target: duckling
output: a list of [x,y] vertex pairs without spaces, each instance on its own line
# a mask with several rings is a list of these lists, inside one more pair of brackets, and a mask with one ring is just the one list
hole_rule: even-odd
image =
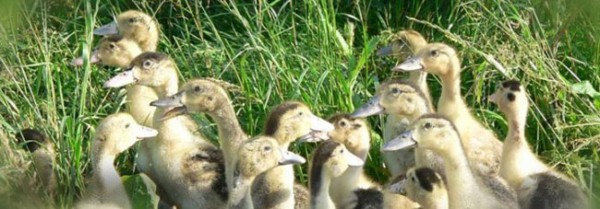
[[[377,51],[377,56],[387,56],[391,55],[401,61],[416,54],[419,50],[427,45],[427,42],[423,36],[419,32],[412,30],[403,30],[395,34],[391,44]],[[426,82],[428,73],[424,71],[414,71],[409,73],[408,81],[414,83],[424,94],[431,107],[431,98],[429,88]]]
[[585,208],[586,201],[585,196],[579,187],[575,182],[564,175],[552,169],[536,157],[529,147],[525,133],[525,126],[529,104],[526,91],[518,80],[509,80],[504,82],[500,85],[495,93],[487,98],[492,102],[496,104],[506,117],[509,126],[508,134],[504,140],[502,161],[499,173],[517,192],[521,208]]
[[[366,120],[351,118],[349,114],[338,114],[331,117],[329,120],[335,126],[334,130],[328,133],[330,140],[343,144],[351,153],[358,157],[365,162],[370,148],[370,131]],[[361,188],[365,189],[378,186],[363,173],[363,166],[353,166],[350,167],[338,177],[332,179],[329,191],[332,200],[338,208],[343,208],[353,201],[352,197],[356,189]]]
[[123,208],[130,208],[132,207],[118,173],[113,165],[114,161],[118,154],[128,149],[141,139],[157,136],[158,132],[154,129],[139,125],[135,121],[132,116],[126,113],[118,113],[107,116],[97,127],[92,146],[92,157],[93,175],[90,182],[89,188],[83,201],[77,204],[77,208],[102,208],[106,207]]
[[[97,47],[91,55],[90,62],[113,67],[118,67],[123,69],[127,68],[133,59],[143,52],[137,43],[120,35],[111,35],[100,40]],[[146,126],[153,127],[153,118],[156,108],[148,105],[151,102],[159,98],[153,89],[149,87],[141,85],[130,85],[126,87],[127,93],[127,107],[128,111],[138,123]],[[155,176],[149,166],[151,162],[148,145],[148,141],[144,140],[139,143],[140,144],[136,149],[137,153],[136,164],[139,169],[147,174],[152,178]],[[83,56],[74,60],[72,64],[80,66],[83,65]]]
[[417,202],[424,209],[448,209],[448,196],[444,181],[439,173],[428,167],[413,167],[407,171],[406,178],[399,182],[394,183],[392,186],[412,200]]
[[187,82],[181,87],[179,92],[171,96],[149,103],[153,106],[162,107],[177,107],[164,114],[163,118],[167,118],[186,113],[207,113],[217,123],[220,145],[224,155],[226,176],[230,190],[231,185],[234,157],[237,155],[240,145],[249,138],[241,128],[232,105],[227,93],[223,87],[214,81],[206,79],[195,79]]
[[151,16],[140,11],[130,10],[117,15],[116,21],[100,27],[92,31],[96,35],[108,35],[119,34],[128,39],[136,41],[144,52],[151,52],[156,51],[159,39],[159,35],[160,33],[158,24]]
[[[105,37],[100,40],[90,56],[89,61],[92,64],[97,64],[114,67],[124,68],[128,67],[131,61],[137,56],[143,52],[139,45],[134,41],[130,39],[125,38],[121,35],[112,35]],[[73,60],[72,64],[76,66],[83,66],[83,57],[80,57]]]
[[314,152],[310,167],[309,187],[311,196],[310,203],[310,208],[319,209],[336,208],[334,203],[330,196],[330,191],[332,179],[340,176],[347,170],[349,166],[362,166],[365,162],[360,158],[348,151],[344,145],[337,142],[328,140],[319,145]]
[[39,131],[34,129],[24,129],[22,130],[14,136],[20,143],[24,143],[24,148],[28,151],[32,153],[34,167],[36,172],[37,176],[42,184],[45,191],[52,197],[55,195],[57,187],[57,180],[53,168],[55,164],[55,156],[56,156],[52,142],[45,135]]
[[264,136],[258,136],[246,142],[240,147],[234,169],[233,184],[228,204],[230,208],[253,208],[251,200],[251,185],[256,176],[268,170],[282,165],[299,164],[303,163],[306,161],[303,157],[280,148],[276,140],[270,137]]
[[394,68],[394,70],[409,71],[422,70],[435,75],[440,78],[442,85],[442,94],[438,103],[437,111],[451,120],[457,127],[463,142],[464,148],[473,166],[478,167],[478,171],[489,174],[497,172],[499,168],[501,153],[502,155],[501,143],[497,138],[492,131],[486,128],[474,117],[461,96],[460,89],[460,76],[461,68],[459,59],[455,50],[451,47],[445,44],[439,43],[431,43],[420,49],[416,56],[409,59]]
[[[305,104],[298,102],[284,102],[273,109],[267,119],[265,127],[264,135],[273,137],[277,140],[281,149],[287,150],[291,142],[314,131],[322,131],[327,132],[333,130],[334,126],[325,120],[315,116]],[[278,208],[287,209],[295,207],[295,200],[293,195],[294,181],[294,171],[291,165],[275,167],[274,168],[258,176],[253,185],[252,190],[252,197],[255,208]]]
[[[409,81],[395,80],[391,80],[384,83],[379,87],[375,96],[365,104],[353,112],[351,117],[366,117],[377,114],[386,113],[388,116],[384,130],[384,142],[388,142],[407,129],[410,124],[423,115],[433,111],[424,93],[415,85]],[[434,168],[439,173],[443,173],[443,159],[429,150],[418,148],[413,149],[408,149],[382,153],[385,164],[392,176],[404,175],[408,169],[416,165]]]
[[469,165],[469,161],[464,151],[458,130],[451,121],[451,120],[439,114],[426,114],[412,124],[410,128],[395,139],[385,144],[383,150],[396,150],[412,146],[416,146],[431,150],[439,155],[444,159],[450,209],[492,208],[496,209],[505,208],[518,208],[518,205],[515,193],[503,180],[496,176],[482,174],[478,172],[473,172]]
[[[161,120],[166,108],[158,108],[154,116],[154,126],[159,130],[159,134],[149,145],[152,161],[151,168],[156,176],[155,180],[159,186],[165,190],[169,197],[179,208],[194,208],[203,207],[222,208],[226,206],[227,196],[227,189],[224,171],[223,152],[197,132],[198,126],[188,115]],[[119,87],[130,84],[136,84],[152,87],[160,99],[178,93],[178,75],[175,63],[165,54],[150,52],[145,52],[137,57],[132,61],[130,69],[114,77],[105,83],[105,87]]]

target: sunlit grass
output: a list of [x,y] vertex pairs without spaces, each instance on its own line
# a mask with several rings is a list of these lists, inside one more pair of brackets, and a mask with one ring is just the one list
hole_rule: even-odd
[[[101,89],[101,83],[117,71],[111,68],[92,66],[74,68],[68,64],[73,57],[88,53],[98,38],[91,35],[91,30],[101,24],[111,22],[113,14],[130,9],[138,9],[154,15],[161,24],[162,38],[159,50],[169,54],[177,63],[183,80],[195,77],[216,77],[240,86],[241,91],[231,95],[243,128],[251,135],[260,134],[268,109],[286,100],[300,100],[308,104],[317,114],[325,117],[334,113],[351,111],[372,95],[377,85],[388,78],[402,76],[389,70],[396,63],[395,59],[374,57],[374,51],[385,43],[391,33],[407,28],[418,30],[431,40],[450,43],[459,50],[463,63],[463,93],[476,114],[502,138],[506,132],[506,123],[495,107],[485,102],[483,98],[493,91],[496,84],[507,78],[516,78],[526,83],[532,102],[527,133],[533,148],[543,159],[574,178],[589,191],[600,191],[600,186],[593,180],[599,165],[598,146],[600,135],[600,100],[571,92],[571,85],[587,79],[599,90],[600,43],[598,45],[595,19],[575,16],[567,22],[555,21],[555,17],[545,14],[546,7],[535,2],[515,4],[506,1],[482,2],[435,1],[428,3],[413,1],[396,1],[389,3],[374,1],[286,1],[239,3],[231,1],[180,1],[133,2],[116,0],[91,2],[62,0],[46,1],[31,0],[15,14],[15,18],[1,19],[0,55],[0,125],[6,134],[12,135],[21,128],[32,127],[42,130],[52,138],[58,150],[60,193],[55,202],[58,207],[67,207],[78,198],[89,174],[89,144],[95,125],[106,115],[123,110],[123,91]],[[0,163],[0,183],[7,186],[0,190],[4,194],[10,191],[23,191],[17,180],[31,175],[26,166],[27,155],[14,151],[16,144],[3,138]],[[369,119],[373,130],[373,146],[366,169],[373,178],[382,182],[388,177],[379,157],[382,118]],[[119,158],[117,164],[124,175],[135,172],[132,166],[134,151]],[[204,131],[216,141],[216,127],[201,115],[198,119]],[[315,145],[295,145],[293,149],[308,156]],[[440,94],[440,85],[436,78],[430,78],[430,84],[435,99]],[[306,183],[306,165],[296,169],[301,182]],[[555,10],[569,15],[571,10]]]

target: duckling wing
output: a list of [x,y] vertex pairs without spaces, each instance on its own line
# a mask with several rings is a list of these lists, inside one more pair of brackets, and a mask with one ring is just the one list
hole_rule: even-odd
[[589,208],[585,196],[580,188],[574,183],[550,172],[543,173],[532,175],[526,178],[517,192],[519,196],[519,201],[523,209],[562,209]]
[[514,190],[502,179],[496,175],[484,175],[479,177],[480,178],[488,190],[493,196],[498,203],[497,208],[514,209],[519,208],[516,194]]

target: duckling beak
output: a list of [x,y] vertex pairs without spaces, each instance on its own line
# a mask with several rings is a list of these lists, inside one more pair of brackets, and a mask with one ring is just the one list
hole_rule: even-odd
[[104,83],[104,88],[117,88],[121,87],[137,82],[137,80],[134,75],[132,70],[130,70],[120,73]]
[[403,179],[399,181],[390,185],[389,188],[389,190],[395,193],[398,193],[404,195],[406,194],[406,179]]
[[487,98],[488,102],[490,102],[496,104],[499,102],[497,101],[500,96],[499,97],[498,93],[494,93],[494,94],[488,96]]
[[281,157],[279,161],[279,165],[299,164],[302,164],[306,162],[305,158],[304,158],[301,156],[283,149],[278,149]]
[[394,71],[412,71],[421,70],[424,68],[421,63],[421,58],[419,57],[410,57],[402,63],[396,66],[391,70]]
[[150,103],[150,106],[161,107],[177,107],[184,106],[184,104],[182,102],[183,95],[183,91],[181,91],[175,94],[165,98],[156,100]]
[[[94,50],[88,61],[88,62],[92,64],[96,64],[100,62],[101,60],[98,56],[98,51],[96,50]],[[84,56],[82,56],[75,59],[71,62],[71,65],[76,66],[82,66],[84,63]]]
[[414,139],[413,134],[411,130],[401,133],[400,135],[393,139],[387,142],[382,146],[381,151],[392,151],[404,149],[416,146],[418,142]]
[[334,125],[323,119],[314,115],[311,115],[311,127],[311,131],[320,131],[327,132],[332,131],[335,129]]
[[378,95],[371,99],[365,104],[360,107],[351,114],[350,117],[355,118],[362,118],[383,113],[386,110],[380,104],[381,97],[382,96]]
[[139,125],[136,127],[135,134],[137,138],[144,138],[155,137],[158,133],[158,131],[154,129],[147,127]]
[[364,160],[363,160],[357,156],[353,154],[347,150],[343,152],[344,157],[346,160],[346,161],[349,166],[363,166],[364,164]]
[[376,55],[380,57],[391,55],[393,54],[393,48],[391,44],[389,45],[388,45],[380,49],[376,52]]
[[175,107],[171,109],[164,113],[160,119],[161,121],[176,117],[180,115],[186,114],[188,113],[187,108],[186,106],[178,106],[180,107]]
[[105,35],[103,36],[109,35],[118,34],[118,32],[117,23],[113,21],[113,22],[110,23],[102,26],[93,30],[93,34],[96,35]]
[[298,142],[303,143],[308,142],[308,143],[324,141],[330,139],[329,133],[328,132],[320,131],[311,131],[310,133],[305,135],[298,139]]

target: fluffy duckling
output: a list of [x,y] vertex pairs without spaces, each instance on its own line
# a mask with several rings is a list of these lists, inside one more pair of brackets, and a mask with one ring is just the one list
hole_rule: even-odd
[[321,209],[336,208],[334,203],[330,196],[330,187],[332,179],[340,176],[351,166],[362,166],[365,162],[355,155],[348,151],[344,145],[333,141],[325,141],[319,145],[315,151],[311,162],[309,174],[310,174],[309,181],[309,185],[311,197],[310,202],[310,208],[317,209]]
[[53,169],[53,165],[55,164],[55,156],[56,156],[52,142],[45,135],[39,131],[34,129],[24,129],[17,133],[15,137],[20,143],[24,143],[24,148],[28,151],[32,153],[33,162],[36,173],[45,190],[50,196],[54,196],[57,187],[57,183],[56,176]]
[[[385,47],[377,51],[377,56],[387,56],[391,55],[401,61],[416,54],[419,50],[427,45],[427,42],[423,36],[419,32],[412,30],[402,30],[396,34],[393,38],[392,43]],[[416,71],[412,72],[409,72],[409,76],[408,80],[416,85],[424,94],[430,104],[431,98],[428,86],[426,82],[427,80],[427,72],[423,71]]]
[[179,92],[171,96],[152,102],[151,105],[159,107],[176,107],[166,113],[164,118],[168,118],[187,113],[206,113],[217,123],[219,138],[220,145],[224,155],[226,175],[229,187],[231,190],[231,185],[234,157],[237,155],[240,145],[249,138],[239,124],[237,117],[226,91],[222,86],[214,81],[206,79],[195,79],[189,81],[182,86]]
[[449,197],[449,209],[456,209],[492,208],[496,209],[505,208],[518,208],[516,197],[513,190],[505,184],[503,180],[496,176],[485,175],[478,172],[472,172],[468,159],[463,149],[460,137],[456,128],[450,119],[438,114],[428,114],[423,116],[412,124],[410,129],[393,140],[384,145],[384,150],[396,150],[412,146],[416,146],[430,150],[443,157]]
[[235,163],[233,179],[233,185],[228,204],[230,208],[253,208],[251,200],[251,186],[256,176],[268,170],[282,165],[299,164],[303,163],[306,161],[303,157],[280,148],[276,140],[270,137],[262,136],[258,136],[246,142],[241,146],[237,155],[237,159]]
[[437,109],[438,113],[447,117],[456,125],[460,134],[467,155],[473,165],[478,168],[477,170],[483,173],[497,173],[502,152],[501,143],[496,137],[493,132],[486,128],[474,117],[461,96],[460,89],[460,79],[461,65],[456,52],[453,48],[445,44],[439,43],[433,43],[427,45],[418,52],[415,57],[410,58],[403,63],[395,67],[394,70],[409,71],[422,70],[435,75],[440,78],[442,85],[442,94],[439,100]]
[[525,136],[525,127],[529,103],[525,90],[518,80],[509,80],[502,83],[494,94],[489,97],[489,101],[495,103],[504,114],[508,122],[509,130],[504,142],[503,149],[502,161],[499,173],[517,192],[521,208],[545,208],[550,209],[565,208],[585,208],[586,201],[585,196],[577,184],[572,180],[558,172],[550,168],[540,160],[536,156],[531,150]]
[[[158,137],[149,144],[152,160],[151,168],[156,176],[154,178],[158,185],[165,190],[171,200],[180,208],[193,208],[204,207],[221,208],[225,207],[227,198],[227,189],[224,172],[223,154],[221,150],[208,141],[198,131],[197,125],[188,115],[161,120],[165,108],[158,108],[154,116],[154,125],[159,131]],[[178,75],[175,63],[166,54],[147,52],[138,56],[132,61],[130,69],[114,77],[105,83],[105,87],[119,87],[130,84],[136,84],[152,87],[160,99],[178,93]]]
[[[409,81],[395,80],[391,80],[382,84],[378,89],[376,95],[352,114],[352,117],[367,117],[373,115],[384,113],[388,115],[384,131],[384,142],[388,142],[406,130],[410,124],[423,115],[432,112],[430,105],[425,94],[415,85]],[[443,159],[429,150],[418,148],[412,149],[408,149],[382,153],[384,161],[392,176],[404,175],[408,169],[416,165],[434,168],[436,172],[443,173]]]
[[124,113],[117,113],[106,117],[97,128],[93,141],[92,148],[92,157],[93,175],[85,198],[81,203],[77,204],[77,208],[102,208],[106,207],[123,208],[131,208],[131,204],[118,173],[113,165],[116,156],[130,147],[143,138],[153,137],[157,135],[157,131],[153,129],[139,125],[131,115]]
[[423,167],[413,167],[407,171],[406,178],[399,182],[394,183],[391,187],[393,187],[401,193],[406,194],[407,197],[421,205],[422,209],[448,209],[448,196],[445,184],[441,176],[431,168]]
[[[265,128],[264,135],[274,137],[278,142],[279,148],[287,150],[291,143],[301,137],[311,133],[313,131],[320,131],[327,132],[333,130],[334,126],[325,120],[315,116],[305,104],[298,102],[286,102],[279,105],[273,109],[267,119]],[[292,165],[287,165],[274,168],[258,176],[252,187],[252,197],[255,208],[278,208],[287,209],[295,207],[294,184],[294,171]]]
[[[365,162],[370,148],[370,131],[367,122],[362,119],[351,118],[349,114],[339,114],[331,117],[329,120],[335,126],[334,130],[328,133],[330,140],[343,144],[352,154],[358,157]],[[332,200],[338,208],[343,208],[353,201],[352,197],[356,189],[361,188],[365,189],[378,186],[368,178],[363,172],[363,166],[351,166],[338,177],[332,179],[329,191]]]
[[117,15],[116,21],[100,27],[92,31],[96,35],[108,35],[119,34],[128,39],[135,40],[143,51],[156,51],[160,33],[158,24],[152,17],[140,11],[130,10]]
[[[92,64],[97,64],[114,67],[124,68],[128,67],[131,61],[137,56],[143,52],[139,45],[134,41],[130,39],[125,38],[120,35],[111,35],[101,39],[90,56],[89,61]],[[72,64],[76,66],[83,66],[83,57],[80,57],[73,60]]]

